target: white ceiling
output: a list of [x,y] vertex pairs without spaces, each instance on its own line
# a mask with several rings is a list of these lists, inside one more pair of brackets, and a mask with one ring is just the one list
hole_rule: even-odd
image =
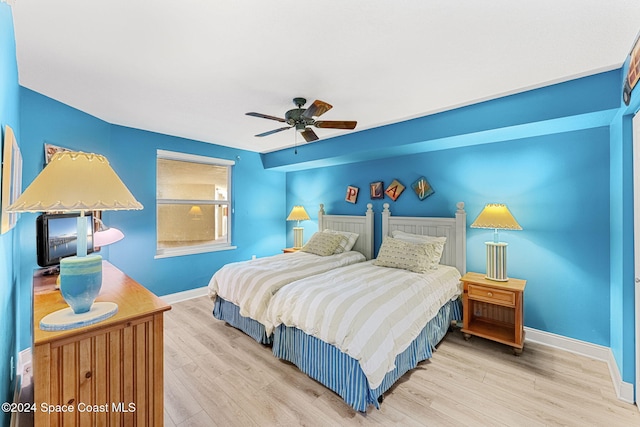
[[314,129],[322,139],[417,117],[471,103],[620,67],[631,49],[640,28],[640,0],[359,0],[355,1],[233,0],[116,0],[104,1],[68,0],[14,0],[13,7],[20,84],[111,123],[260,152],[269,152],[293,145],[296,131],[292,129],[259,139],[252,135],[281,127],[283,123],[244,115],[249,110],[280,117],[293,106],[291,99],[297,96],[329,102],[334,108],[322,116],[322,120],[358,120],[355,131]]

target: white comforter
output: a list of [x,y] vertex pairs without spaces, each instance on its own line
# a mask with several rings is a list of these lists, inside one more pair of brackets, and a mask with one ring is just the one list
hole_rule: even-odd
[[251,318],[263,324],[266,324],[265,313],[271,298],[284,286],[294,281],[341,267],[365,261],[365,256],[355,250],[330,256],[320,256],[300,251],[293,253],[281,254],[253,260],[227,264],[215,273],[209,283],[209,294],[212,299],[218,296],[238,306],[242,316]]
[[375,389],[380,385],[386,373],[393,369],[396,356],[407,348],[446,302],[455,298],[461,293],[460,274],[454,267],[441,266],[429,273],[421,274],[398,269],[374,266],[371,262],[364,262],[291,283],[274,296],[267,312],[268,321],[265,325],[268,333],[281,324],[299,329],[336,347],[358,361],[369,382],[370,388]]

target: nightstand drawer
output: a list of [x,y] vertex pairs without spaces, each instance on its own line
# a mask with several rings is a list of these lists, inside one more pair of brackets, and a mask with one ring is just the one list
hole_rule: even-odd
[[514,307],[516,303],[516,296],[515,292],[503,290],[470,284],[468,286],[468,297],[475,300],[488,302],[494,304],[498,304],[500,305]]

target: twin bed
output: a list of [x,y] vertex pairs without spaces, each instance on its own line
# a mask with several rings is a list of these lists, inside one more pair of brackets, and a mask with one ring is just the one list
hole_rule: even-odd
[[[462,319],[458,296],[462,293],[459,280],[465,269],[466,216],[463,203],[458,203],[455,218],[392,217],[385,202],[382,214],[382,234],[386,236],[377,258],[373,259],[373,215],[370,204],[364,217],[325,215],[322,207],[319,216],[319,230],[345,231],[359,234],[354,250],[324,257],[298,252],[225,266],[214,275],[209,286],[211,296],[215,299],[214,316],[242,330],[260,342],[271,344],[275,356],[293,363],[301,370],[335,392],[357,411],[365,411],[370,404],[378,408],[383,395],[403,374],[431,356],[431,352],[446,333],[452,321]],[[415,248],[436,248],[438,253],[426,252],[427,256],[415,256]],[[277,266],[278,275],[266,266],[270,264]],[[308,265],[305,269],[298,270],[298,265]],[[429,264],[420,263],[428,258]],[[230,276],[240,280],[227,280]]]
[[259,342],[265,344],[272,344],[272,335],[265,332],[265,312],[271,298],[284,286],[297,280],[316,275],[348,265],[371,259],[374,251],[374,216],[372,204],[368,204],[365,216],[326,215],[322,204],[318,213],[318,229],[351,233],[359,235],[350,250],[327,256],[319,256],[305,252],[286,253],[264,258],[228,264],[215,273],[209,284],[209,295],[214,301],[214,316],[241,330]]

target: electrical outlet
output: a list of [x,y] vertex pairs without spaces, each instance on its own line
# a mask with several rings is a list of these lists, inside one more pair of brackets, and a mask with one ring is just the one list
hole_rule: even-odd
[[30,385],[32,380],[32,364],[30,360],[23,365],[22,372],[21,387],[25,387]]

